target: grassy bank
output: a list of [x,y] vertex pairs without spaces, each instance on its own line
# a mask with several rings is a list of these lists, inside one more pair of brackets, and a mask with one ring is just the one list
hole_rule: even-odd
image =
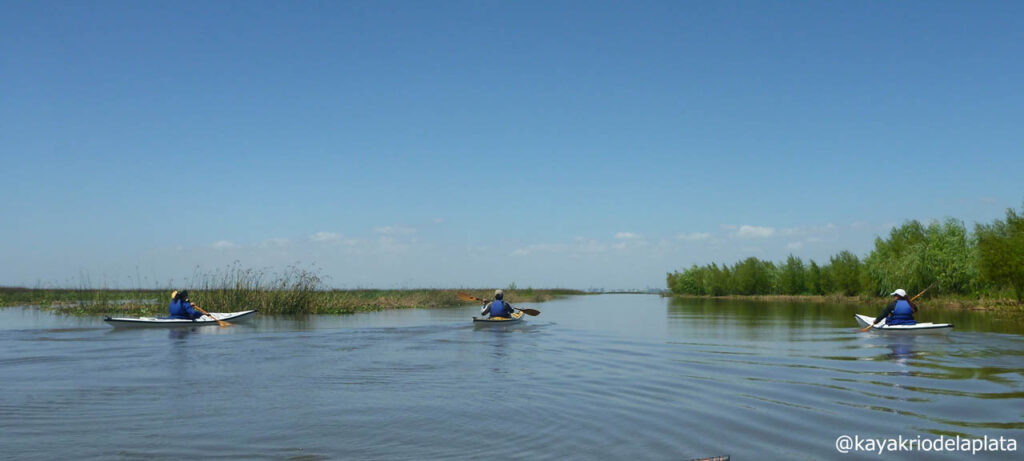
[[[740,295],[706,296],[679,294],[666,294],[665,296],[682,298],[747,300],[769,302],[829,303],[836,304],[848,304],[879,307],[883,306],[892,299],[887,297],[873,297],[860,295],[852,296],[847,296],[839,294],[829,295]],[[998,298],[978,298],[950,296],[938,296],[936,297],[924,297],[914,302],[920,306],[936,309],[995,311],[1024,313],[1024,305],[1017,303],[1014,299]]]
[[[383,290],[365,289],[337,290],[324,287],[323,278],[318,272],[291,265],[279,272],[244,268],[236,263],[225,268],[208,272],[198,272],[175,288],[145,289],[34,289],[18,287],[0,287],[0,306],[20,306],[29,305],[71,314],[96,314],[130,316],[166,314],[172,290],[189,289],[191,300],[207,311],[226,312],[255,309],[267,314],[342,314],[390,309],[447,307],[466,305],[455,296],[458,291],[466,292],[481,298],[491,298],[494,289],[403,289]],[[546,301],[557,297],[584,293],[578,290],[517,288],[513,285],[506,289],[505,298],[512,303],[529,303]]]
[[[494,292],[489,289],[430,289],[384,290],[359,289],[353,290],[291,289],[276,289],[240,286],[236,287],[209,287],[189,290],[191,299],[206,310],[220,312],[236,311],[255,308],[267,314],[342,314],[390,309],[447,307],[467,305],[456,297],[456,291],[463,291],[482,298],[489,298]],[[169,289],[122,290],[82,289],[32,289],[16,287],[0,287],[0,306],[15,306],[30,305],[71,314],[96,315],[164,315],[171,297]],[[533,303],[547,301],[558,297],[583,293],[575,290],[559,289],[518,289],[506,291],[506,299],[513,303]]]

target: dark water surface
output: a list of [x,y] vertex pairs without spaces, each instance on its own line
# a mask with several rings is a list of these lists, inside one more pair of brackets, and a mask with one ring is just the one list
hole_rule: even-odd
[[1024,328],[1020,320],[983,313],[931,311],[922,320],[957,324],[951,335],[894,336],[856,331],[853,313],[874,314],[880,306],[858,309],[847,306],[771,304],[734,301],[674,300],[642,295],[580,296],[531,306],[544,312],[517,325],[474,327],[468,320],[477,308],[409,310],[298,319],[257,315],[250,323],[223,328],[113,330],[98,319],[61,316],[29,308],[0,309],[0,458],[24,459],[680,459],[729,454],[735,459],[1020,459],[1021,448],[1015,453],[953,453],[839,454],[833,446],[837,436],[884,437],[1009,437],[1024,443]]

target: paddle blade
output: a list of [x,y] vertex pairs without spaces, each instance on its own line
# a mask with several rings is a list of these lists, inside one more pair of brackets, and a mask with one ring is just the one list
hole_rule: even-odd
[[457,296],[461,299],[465,301],[486,302],[487,302],[487,300],[470,295],[466,293],[461,292],[457,292]]
[[536,316],[540,315],[540,311],[536,310],[537,309],[521,308],[516,308],[519,310],[530,316]]

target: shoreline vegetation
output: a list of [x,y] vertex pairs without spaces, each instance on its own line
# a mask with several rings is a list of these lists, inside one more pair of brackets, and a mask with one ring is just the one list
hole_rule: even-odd
[[[752,301],[774,303],[794,302],[799,303],[832,304],[859,305],[872,309],[880,308],[892,299],[885,297],[861,295],[848,296],[840,294],[822,295],[725,295],[717,296],[664,293],[666,297],[689,299],[728,300]],[[929,297],[925,295],[914,303],[924,309],[986,311],[994,311],[1024,314],[1024,305],[1018,304],[1015,300],[1006,298],[988,298],[974,299],[961,297],[947,296]]]
[[929,288],[926,298],[919,302],[948,308],[1020,311],[1024,306],[1024,214],[1008,208],[1005,218],[988,224],[976,224],[972,233],[962,221],[950,218],[942,222],[934,221],[926,225],[914,220],[892,228],[888,236],[875,238],[874,248],[864,258],[843,250],[822,264],[810,259],[809,264],[792,255],[781,263],[750,257],[730,265],[711,263],[666,274],[666,285],[671,294],[701,297],[776,300],[805,300],[822,299],[831,302],[876,304],[897,288],[905,289],[909,295]]
[[[346,314],[394,309],[458,307],[473,304],[458,300],[456,292],[465,292],[481,298],[491,298],[493,289],[384,289],[316,290],[305,292],[295,292],[276,290],[246,292],[227,289],[212,290],[190,289],[192,300],[205,310],[215,312],[230,312],[255,308],[266,314]],[[122,290],[118,289],[33,289],[18,287],[0,287],[0,307],[29,306],[75,315],[150,316],[167,314],[171,289]],[[584,294],[584,292],[570,289],[529,289],[505,290],[507,300],[511,303],[538,303],[566,296]]]
[[[44,288],[0,287],[0,307],[33,306],[68,314],[86,315],[139,316],[166,315],[172,290],[189,290],[191,300],[207,311],[226,312],[254,309],[266,314],[344,314],[392,309],[452,307],[469,305],[457,298],[456,292],[466,292],[478,297],[490,299],[495,289],[332,289],[324,287],[323,279],[317,272],[292,266],[279,273],[269,273],[263,270],[241,268],[237,263],[222,270],[195,275],[185,283],[164,288],[126,289],[94,288]],[[505,298],[512,304],[542,302],[561,297],[586,293],[576,290],[555,288],[551,289],[517,288],[514,283],[505,288]]]

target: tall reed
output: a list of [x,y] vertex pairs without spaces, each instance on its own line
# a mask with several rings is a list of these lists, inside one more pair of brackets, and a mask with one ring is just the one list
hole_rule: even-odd
[[[443,307],[465,305],[455,294],[460,290],[482,298],[490,298],[494,291],[490,289],[396,289],[391,290],[369,289],[339,290],[325,288],[323,276],[313,269],[290,266],[278,272],[243,267],[237,262],[222,269],[194,273],[186,285],[157,289],[114,290],[105,289],[30,289],[15,287],[0,287],[0,305],[35,305],[75,314],[143,315],[166,315],[172,289],[189,290],[191,300],[207,311],[228,312],[252,309],[268,314],[339,314],[390,309]],[[580,291],[565,289],[527,289],[506,290],[506,299],[510,302],[540,302],[567,295],[584,294]]]

